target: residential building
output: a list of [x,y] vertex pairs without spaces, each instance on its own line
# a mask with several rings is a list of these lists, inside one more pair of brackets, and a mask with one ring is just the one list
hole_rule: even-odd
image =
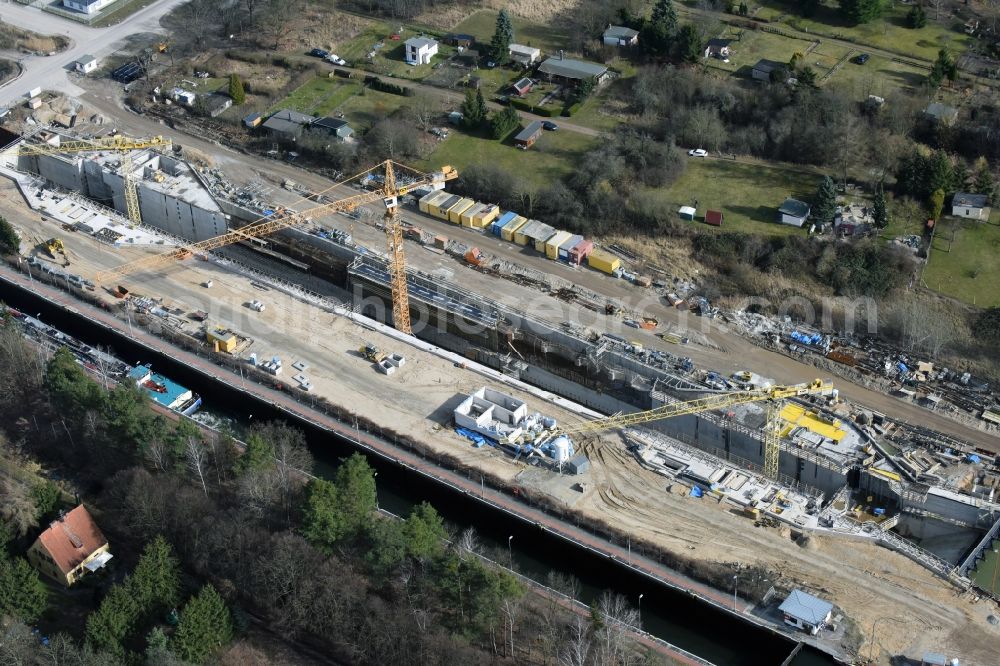
[[319,132],[324,132],[332,136],[335,136],[343,141],[347,141],[351,139],[353,135],[353,130],[346,120],[330,117],[328,116],[323,118],[315,120],[309,127],[310,131]]
[[628,27],[608,25],[603,34],[603,42],[605,45],[630,47],[638,44],[638,31]]
[[959,112],[957,108],[946,105],[936,102],[928,105],[924,110],[924,114],[931,118],[936,122],[949,126],[953,124],[957,120]]
[[214,93],[203,96],[202,100],[205,110],[210,117],[216,117],[232,106],[233,100],[227,95],[217,93]]
[[425,37],[414,37],[405,41],[404,46],[404,58],[407,63],[416,65],[429,64],[432,58],[438,51],[438,42],[433,39]]
[[988,200],[987,196],[982,194],[958,193],[953,195],[952,204],[952,215],[960,217],[981,220],[988,220],[991,210],[988,205]]
[[85,74],[89,73],[97,69],[99,63],[96,57],[89,55],[84,55],[74,63],[75,71]]
[[782,82],[788,78],[788,67],[786,63],[779,62],[765,59],[761,59],[753,66],[751,74],[754,80],[767,81],[771,81],[776,79]]
[[609,75],[608,67],[602,64],[563,58],[561,52],[559,56],[547,58],[538,68],[538,72],[545,75],[548,80],[569,85],[577,85],[581,81],[587,79],[593,79],[597,85],[604,82]]
[[317,120],[314,116],[303,114],[293,110],[283,109],[273,114],[261,125],[273,137],[294,140],[300,136],[304,129]]
[[85,507],[81,504],[51,523],[48,529],[41,533],[26,553],[28,560],[39,572],[68,587],[72,585],[82,577],[103,568],[112,558],[107,540],[102,533]]
[[542,121],[534,121],[516,135],[514,139],[514,143],[518,148],[526,149],[531,147],[542,133],[543,129]]
[[467,48],[473,46],[475,42],[475,38],[473,35],[465,34],[458,34],[454,33],[446,36],[444,42],[453,46]]
[[731,54],[730,48],[731,40],[725,39],[713,38],[708,41],[704,54],[705,58],[714,57],[721,60],[727,60]]
[[810,207],[807,203],[788,197],[778,209],[778,220],[780,223],[798,227],[802,227],[810,214]]
[[532,65],[540,59],[541,51],[539,48],[513,43],[509,45],[509,56],[511,60],[520,64],[526,67]]
[[194,105],[196,98],[196,93],[176,87],[170,90],[170,98],[179,103],[190,108]]
[[815,635],[831,619],[833,607],[831,603],[797,589],[794,589],[782,603],[779,608],[784,617],[785,623]]
[[97,13],[116,0],[63,0],[63,5],[68,8],[83,13],[90,15]]

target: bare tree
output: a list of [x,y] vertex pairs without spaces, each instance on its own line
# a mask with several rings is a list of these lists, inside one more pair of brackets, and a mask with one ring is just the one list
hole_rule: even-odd
[[440,101],[425,93],[415,95],[408,104],[409,112],[415,123],[421,130],[426,131],[433,125],[434,119],[441,113],[441,105]]
[[208,496],[207,484],[205,480],[205,468],[209,455],[209,449],[199,437],[188,437],[185,449],[185,455],[188,468],[192,475],[198,480],[202,487],[204,494]]
[[927,0],[929,5],[934,9],[935,13],[935,21],[940,20],[940,16],[941,10],[947,5],[947,0]]
[[569,631],[562,648],[559,652],[558,662],[562,666],[588,666],[592,649],[592,644],[588,625],[585,619],[579,615],[575,615],[569,626]]
[[605,592],[598,601],[599,625],[594,633],[598,646],[598,651],[603,663],[616,664],[623,666],[632,663],[634,659],[629,642],[629,631],[640,627],[641,622],[639,614],[622,595],[609,592]]
[[508,656],[515,657],[515,631],[518,620],[521,614],[523,597],[520,596],[516,598],[505,598],[501,606],[501,611],[503,615],[509,641],[508,643],[510,651]]
[[456,541],[456,546],[461,554],[479,554],[481,550],[481,544],[473,527],[469,527],[464,530]]
[[146,445],[145,458],[154,469],[161,472],[168,472],[172,463],[169,446],[160,438],[155,438]]
[[300,17],[304,4],[304,0],[270,0],[259,22],[263,34],[268,36],[271,40],[273,50],[277,51],[284,40],[290,33],[294,27],[294,21]]

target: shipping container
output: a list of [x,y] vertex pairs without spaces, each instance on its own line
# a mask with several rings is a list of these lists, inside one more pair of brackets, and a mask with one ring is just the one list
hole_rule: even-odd
[[545,244],[557,231],[551,225],[543,224],[538,228],[533,230],[529,242],[532,242],[536,250],[541,253],[545,253]]
[[581,235],[572,235],[571,237],[560,245],[558,249],[558,260],[568,261],[570,251],[584,239]]
[[682,206],[678,212],[680,219],[692,221],[696,215],[696,209],[692,207],[688,206]]
[[454,205],[461,200],[461,197],[457,195],[448,194],[440,199],[428,203],[428,213],[433,216],[443,219],[447,219],[447,209]]
[[528,223],[517,230],[513,238],[515,243],[523,246],[529,244],[534,245],[534,236],[528,236],[529,233],[534,234],[537,230],[546,226],[542,223],[536,220],[529,220]]
[[514,219],[507,223],[501,230],[501,238],[506,241],[516,242],[516,232],[525,226],[529,221],[528,219],[517,214]]
[[547,257],[554,260],[558,259],[560,246],[571,238],[572,234],[566,231],[556,231],[545,241],[544,250]]
[[441,249],[446,249],[448,242],[447,237],[439,235],[434,237],[434,247]]
[[593,242],[585,239],[570,250],[568,261],[578,265],[582,263],[590,254],[593,250]]
[[490,204],[483,204],[484,208],[474,215],[472,217],[471,228],[481,229],[485,228],[491,224],[494,219],[496,219],[500,212],[500,210],[498,206]]
[[439,204],[452,195],[442,190],[439,190],[426,195],[419,200],[418,207],[421,212],[428,214],[430,214],[430,206]]
[[621,267],[621,259],[609,252],[599,249],[593,249],[588,258],[588,265],[597,270],[604,272],[611,275]]
[[476,203],[473,199],[463,198],[448,210],[448,221],[454,224],[461,224],[461,217],[462,213],[476,205]]
[[494,236],[501,237],[501,231],[504,226],[519,216],[513,211],[507,211],[494,220],[491,225],[491,232]]
[[472,228],[474,216],[476,215],[486,208],[487,208],[487,204],[475,203],[459,215],[459,222],[462,226]]

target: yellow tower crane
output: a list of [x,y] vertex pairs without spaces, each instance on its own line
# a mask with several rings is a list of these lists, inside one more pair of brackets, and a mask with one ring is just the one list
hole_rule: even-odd
[[[96,282],[105,283],[135,272],[156,269],[196,254],[201,254],[243,240],[263,237],[288,228],[304,225],[309,217],[349,211],[381,200],[386,207],[385,230],[387,240],[389,269],[395,328],[411,334],[402,235],[398,215],[399,198],[412,190],[428,185],[442,184],[457,177],[459,173],[449,166],[443,167],[441,171],[428,174],[386,160],[382,163],[315,194],[322,195],[337,187],[351,183],[383,167],[385,176],[381,187],[308,209],[298,213],[286,209],[270,216],[263,217],[242,227],[204,241],[187,244],[170,251],[145,257],[99,273],[95,277]],[[397,171],[406,170],[412,174],[405,184],[399,185]]]
[[765,425],[764,473],[768,478],[777,479],[779,466],[781,421],[780,414],[782,401],[787,398],[811,395],[837,395],[832,383],[817,379],[811,383],[715,394],[688,401],[669,403],[648,411],[614,415],[588,421],[572,426],[558,428],[553,434],[573,435],[593,433],[613,429],[621,429],[662,419],[711,411],[754,402],[767,402],[767,421]]
[[64,153],[72,153],[108,150],[121,153],[121,166],[125,204],[128,218],[133,224],[138,225],[142,222],[133,163],[131,157],[131,151],[139,149],[156,148],[166,148],[171,145],[171,141],[160,136],[156,136],[142,139],[134,139],[121,135],[85,140],[61,140],[57,143],[23,144],[17,145],[16,152],[18,156],[48,155]]

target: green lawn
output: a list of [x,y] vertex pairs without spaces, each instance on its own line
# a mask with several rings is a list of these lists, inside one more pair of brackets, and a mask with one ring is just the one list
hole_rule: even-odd
[[285,98],[276,103],[269,109],[269,113],[282,109],[291,109],[311,115],[322,116],[328,115],[346,102],[360,91],[362,85],[357,82],[340,78],[321,77],[317,76],[296,89]]
[[[981,223],[946,217],[942,219],[936,231],[928,263],[923,274],[923,280],[929,288],[981,307],[1000,306],[1000,263],[997,259],[1000,254],[1000,213],[994,211],[989,223]],[[952,231],[955,239],[952,243]]]
[[[731,54],[729,64],[714,58],[703,61],[709,66],[724,71],[751,76],[749,71],[761,58],[785,63],[789,62],[795,53],[802,53],[810,46],[810,42],[789,38],[774,34],[760,31],[744,31],[738,41],[733,41],[730,45]],[[734,39],[737,34],[731,27],[718,36],[727,39]]]
[[[871,94],[882,97],[889,96],[898,91],[919,89],[927,77],[929,70],[918,68],[880,56],[873,56],[863,65],[859,65],[852,61],[848,61],[823,84],[850,93],[857,100],[867,99],[867,95]],[[854,54],[863,52],[855,48]]]
[[[707,209],[720,210],[725,214],[722,230],[756,233],[771,236],[803,234],[804,230],[774,222],[776,211],[785,198],[793,197],[809,201],[816,190],[820,177],[803,169],[766,165],[762,163],[742,163],[721,159],[690,158],[687,167],[681,177],[668,188],[649,191],[648,195],[659,199],[669,212],[675,213],[681,206],[692,205],[698,200],[696,221],[701,221]],[[709,225],[697,224],[700,230],[710,230]]]
[[406,105],[409,98],[403,96],[366,89],[359,89],[359,94],[355,94],[340,105],[339,111],[344,113],[346,118],[356,131],[361,131]]
[[[419,81],[432,74],[434,65],[445,60],[455,53],[455,48],[442,43],[439,35],[404,27],[399,40],[388,39],[401,26],[380,22],[367,28],[355,38],[339,46],[340,51],[333,51],[353,66],[369,70],[377,74]],[[424,35],[437,39],[439,43],[438,53],[429,64],[416,66],[407,64],[404,60],[404,43],[408,38]],[[376,54],[371,61],[367,57],[372,51]],[[382,47],[375,48],[380,42]]]
[[[823,0],[812,18],[804,18],[799,14],[794,4],[780,0],[761,0],[757,18],[783,23],[795,29],[822,36],[832,37],[856,43],[862,52],[866,44],[902,55],[934,60],[939,49],[946,47],[956,54],[964,51],[971,38],[962,31],[961,23],[955,19],[939,22],[930,19],[924,29],[913,30],[906,27],[906,17],[911,5],[899,3],[892,7],[886,6],[882,19],[866,24],[854,26],[847,24],[839,13],[837,0]],[[927,7],[929,18],[933,19],[933,8]]]
[[531,149],[521,150],[514,147],[510,138],[503,142],[471,135],[455,130],[447,139],[441,142],[431,155],[418,167],[428,172],[449,164],[460,171],[472,164],[491,164],[521,177],[532,186],[540,188],[570,173],[585,153],[596,144],[597,139],[568,131],[545,132]]
[[971,575],[972,578],[982,589],[991,591],[995,594],[1000,595],[1000,555],[997,551],[998,546],[998,542],[994,540],[992,550],[988,549],[985,556],[978,564],[976,568]]
[[[536,47],[542,50],[543,56],[554,54],[560,49],[567,48],[569,41],[567,34],[559,29],[525,20],[513,15],[512,20],[514,28],[514,42],[519,44]],[[496,27],[497,12],[490,10],[479,10],[460,23],[454,28],[453,32],[473,35],[481,45],[488,46]]]

